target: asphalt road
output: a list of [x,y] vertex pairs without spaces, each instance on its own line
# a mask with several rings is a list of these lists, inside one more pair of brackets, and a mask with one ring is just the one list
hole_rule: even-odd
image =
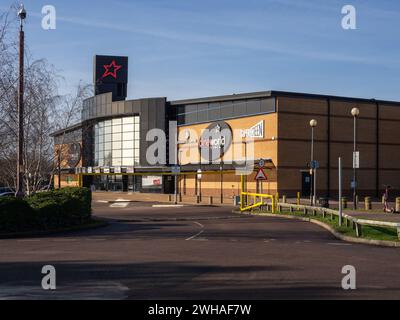
[[[192,206],[156,208],[144,202],[110,204],[95,202],[93,215],[110,220],[110,226],[98,229],[37,238],[0,240],[0,299],[367,299],[400,299],[400,253],[399,249],[345,243],[337,240],[328,232],[317,226],[309,223],[276,218],[241,216],[232,214],[229,207]],[[357,269],[357,289],[344,291],[341,287],[341,267],[351,264]],[[57,290],[46,291],[41,288],[41,269],[43,265],[52,265],[56,268]]]

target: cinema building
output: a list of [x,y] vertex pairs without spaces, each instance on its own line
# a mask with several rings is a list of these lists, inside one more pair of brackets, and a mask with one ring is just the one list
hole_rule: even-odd
[[[100,190],[116,191],[174,193],[176,176],[178,193],[184,196],[214,196],[228,201],[240,192],[240,167],[244,167],[243,162],[255,168],[245,171],[248,191],[285,194],[294,197],[298,191],[304,196],[309,196],[312,180],[310,174],[311,146],[311,134],[310,119],[316,119],[317,125],[314,129],[314,158],[318,163],[316,184],[317,196],[335,197],[338,189],[338,156],[343,160],[343,190],[348,195],[352,194],[354,135],[354,118],[350,111],[357,107],[360,113],[356,118],[356,149],[359,153],[359,167],[356,172],[358,195],[380,196],[386,184],[392,186],[392,195],[400,194],[400,142],[398,138],[400,119],[400,102],[275,91],[268,91],[174,101],[170,101],[165,97],[131,100],[126,100],[127,72],[127,57],[96,56],[94,78],[96,94],[84,102],[81,123],[54,133],[55,149],[60,155],[60,186],[84,185]],[[150,129],[160,129],[166,133],[166,163],[154,163],[147,161],[146,152],[155,141],[147,141],[146,136]],[[265,174],[265,180],[255,180],[260,164]],[[170,132],[170,121],[176,121],[177,127],[176,132]],[[58,174],[53,184],[58,187]]]

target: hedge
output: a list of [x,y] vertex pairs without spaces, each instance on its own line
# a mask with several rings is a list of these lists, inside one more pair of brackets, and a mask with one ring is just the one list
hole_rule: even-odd
[[13,232],[36,231],[48,230],[84,224],[90,221],[91,215],[91,191],[86,188],[77,188],[71,187],[53,191],[42,192],[23,199],[18,199],[11,197],[0,198],[0,232]]

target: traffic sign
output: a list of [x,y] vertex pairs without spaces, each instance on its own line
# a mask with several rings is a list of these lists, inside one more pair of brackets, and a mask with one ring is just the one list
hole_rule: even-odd
[[171,173],[177,175],[175,174],[179,174],[181,171],[181,170],[180,166],[172,166],[171,169]]
[[267,180],[267,176],[262,168],[259,168],[259,169],[255,177],[255,180]]
[[260,159],[259,162],[259,166],[260,168],[264,167],[265,163],[265,160],[264,159]]
[[353,168],[355,169],[359,169],[360,167],[360,155],[359,151],[355,151],[354,153],[353,151]]
[[318,169],[319,167],[319,162],[316,160],[312,160],[309,165],[311,169]]

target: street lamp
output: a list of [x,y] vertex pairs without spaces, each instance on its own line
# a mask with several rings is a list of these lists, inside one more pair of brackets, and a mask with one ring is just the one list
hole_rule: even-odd
[[314,205],[316,200],[316,168],[314,160],[314,129],[317,125],[317,120],[313,119],[309,122],[311,129],[311,153],[310,172],[311,176],[310,191],[310,199],[311,205]]
[[24,94],[24,42],[23,19],[25,21],[27,14],[22,3],[18,12],[18,17],[20,20],[19,45],[19,76],[18,99],[17,113],[18,121],[18,143],[17,158],[16,197],[21,198],[24,196],[23,183],[23,175],[24,171],[23,162],[23,156],[24,134],[23,122],[24,114],[24,102],[23,98]]
[[360,110],[356,107],[351,110],[351,114],[353,117],[353,124],[354,122],[353,131],[353,206],[355,211],[357,208],[357,197],[356,193],[357,183],[357,179],[356,170],[358,166],[356,159],[356,155],[357,151],[356,150],[357,130],[357,118],[360,114]]

